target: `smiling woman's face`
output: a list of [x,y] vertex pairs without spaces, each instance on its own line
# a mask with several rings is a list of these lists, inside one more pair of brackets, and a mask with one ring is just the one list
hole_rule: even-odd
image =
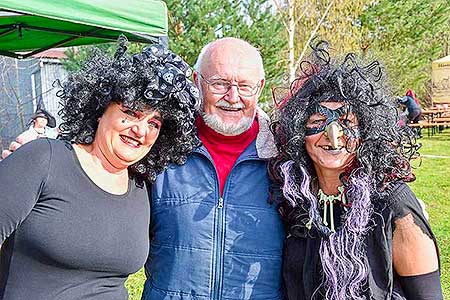
[[158,137],[162,125],[162,121],[159,112],[153,110],[143,111],[135,111],[113,102],[108,107],[100,119],[94,142],[94,147],[97,147],[102,157],[107,160],[110,165],[117,169],[124,169],[140,160],[148,153]]
[[[314,165],[316,172],[319,176],[325,172],[332,173],[336,172],[337,176],[344,171],[345,167],[351,163],[355,157],[355,152],[347,152],[347,146],[348,138],[342,125],[349,128],[356,128],[358,121],[354,113],[351,112],[340,115],[338,119],[333,121],[329,119],[331,117],[318,112],[310,116],[306,124],[307,131],[314,132],[305,136],[305,144],[306,150]],[[341,102],[323,102],[319,104],[330,111],[336,111],[345,104]],[[328,121],[332,121],[331,123],[323,128]],[[313,129],[319,129],[317,133]]]

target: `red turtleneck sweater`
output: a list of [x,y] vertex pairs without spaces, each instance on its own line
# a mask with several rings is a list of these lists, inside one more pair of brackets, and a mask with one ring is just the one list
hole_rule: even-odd
[[252,125],[248,130],[241,134],[236,136],[225,136],[215,131],[206,125],[201,117],[197,117],[196,124],[200,140],[201,140],[211,156],[214,162],[218,175],[220,186],[220,194],[222,195],[226,179],[239,155],[249,146],[256,137],[259,131],[259,125],[256,119],[256,117]]

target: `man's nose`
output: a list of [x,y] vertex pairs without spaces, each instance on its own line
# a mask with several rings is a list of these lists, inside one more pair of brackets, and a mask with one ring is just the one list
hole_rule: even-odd
[[230,103],[235,103],[240,102],[239,92],[238,90],[238,86],[234,84],[232,85],[230,85],[230,87],[228,91],[225,95],[225,100],[229,102]]

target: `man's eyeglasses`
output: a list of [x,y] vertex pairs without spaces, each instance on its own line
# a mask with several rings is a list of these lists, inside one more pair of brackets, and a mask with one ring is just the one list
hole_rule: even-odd
[[233,84],[227,80],[221,79],[215,79],[207,80],[202,74],[198,73],[201,78],[206,82],[211,92],[214,94],[224,95],[229,91],[232,86],[236,86],[238,91],[239,95],[246,97],[250,97],[256,95],[260,87],[260,83],[254,85],[243,83]]

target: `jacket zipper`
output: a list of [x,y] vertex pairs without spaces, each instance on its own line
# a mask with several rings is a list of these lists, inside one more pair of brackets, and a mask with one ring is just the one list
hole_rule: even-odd
[[224,251],[223,247],[224,243],[224,230],[225,216],[223,206],[224,202],[223,198],[219,196],[219,198],[216,210],[217,215],[216,232],[214,244],[215,244],[215,256],[214,287],[213,285],[214,291],[214,300],[221,300],[221,295],[223,276],[223,263]]
[[[223,194],[223,198],[220,194],[219,182],[217,170],[212,159],[207,151],[201,150],[197,150],[201,153],[210,161],[214,168],[216,176],[216,189],[219,193],[218,198],[216,209],[215,232],[214,244],[215,246],[215,260],[213,263],[214,267],[213,280],[212,279],[213,285],[212,287],[213,291],[213,300],[221,300],[222,296],[221,292],[222,290],[223,277],[224,239],[225,238],[224,233],[225,214],[224,211],[224,198],[227,190],[228,184],[228,178],[226,179]],[[229,176],[236,166],[245,161],[260,160],[257,156],[252,156],[236,161],[229,173]]]
[[207,151],[201,148],[196,150],[210,161],[214,169],[216,178],[215,183],[216,187],[216,191],[218,191],[218,199],[217,204],[215,208],[215,212],[216,216],[214,220],[215,225],[214,230],[213,249],[214,253],[213,260],[212,264],[214,268],[211,281],[211,300],[217,300],[221,299],[221,293],[222,277],[223,252],[224,252],[222,248],[224,243],[224,232],[223,228],[224,220],[224,212],[223,214],[224,200],[220,194],[220,190],[219,181],[217,170],[213,161],[211,157]]
[[[215,250],[216,260],[215,264],[214,283],[214,300],[222,300],[223,274],[224,246],[225,233],[224,229],[225,219],[224,204],[224,200],[228,187],[228,179],[227,177],[225,184],[222,197],[219,195],[216,211],[217,211],[217,216],[216,237],[215,241],[216,246]],[[228,175],[230,175],[233,171],[236,166],[245,161],[260,160],[259,158],[255,157],[248,157],[240,160],[238,159],[233,166]],[[218,180],[217,169],[216,171],[217,180],[216,182],[218,185]]]

